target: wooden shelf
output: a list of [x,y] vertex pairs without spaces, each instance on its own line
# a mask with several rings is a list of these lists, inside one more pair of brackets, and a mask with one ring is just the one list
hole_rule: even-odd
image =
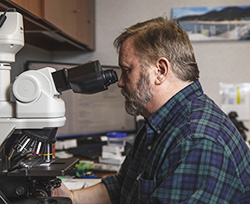
[[25,43],[44,49],[52,51],[77,51],[90,52],[94,50],[94,46],[88,45],[77,40],[64,32],[57,27],[46,20],[39,17],[28,11],[20,6],[9,0],[0,0],[0,11],[2,12],[9,8],[15,8],[17,12],[21,13],[23,15],[24,25],[24,31]]

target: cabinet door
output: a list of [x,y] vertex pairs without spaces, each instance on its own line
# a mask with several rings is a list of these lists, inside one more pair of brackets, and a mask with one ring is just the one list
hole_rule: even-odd
[[13,2],[25,9],[36,16],[40,18],[42,17],[42,0],[10,0]]
[[[61,30],[65,32],[67,32],[67,34],[71,34],[72,23],[73,24],[75,24],[75,22],[72,18],[74,9],[75,0],[43,0],[44,2],[44,7],[43,18],[48,22],[51,24],[52,24]],[[71,23],[68,22],[72,21],[71,22]]]
[[83,42],[87,42],[90,48],[94,49],[95,47],[95,1],[93,0],[76,0],[76,24],[80,26],[77,26],[76,29],[76,37],[79,41]]
[[55,26],[66,34],[80,42],[86,44],[89,48],[94,49],[94,0],[44,0],[44,14],[43,18],[47,21]]

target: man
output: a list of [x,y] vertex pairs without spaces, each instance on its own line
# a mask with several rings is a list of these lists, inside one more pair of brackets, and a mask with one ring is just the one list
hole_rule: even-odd
[[116,39],[114,43],[119,52],[119,62],[122,72],[118,85],[126,99],[126,111],[133,115],[141,115],[145,117],[145,124],[138,133],[133,147],[127,156],[118,175],[110,176],[103,179],[101,183],[89,188],[71,192],[63,187],[54,191],[54,195],[71,197],[74,203],[171,203],[196,203],[200,204],[205,203],[250,203],[250,153],[239,133],[225,114],[203,92],[198,80],[199,74],[192,47],[187,35],[181,28],[175,20],[169,20],[160,17],[130,27]]

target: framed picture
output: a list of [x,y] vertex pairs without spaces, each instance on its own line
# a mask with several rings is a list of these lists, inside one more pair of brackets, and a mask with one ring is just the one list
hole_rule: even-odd
[[174,8],[172,10],[172,17],[178,20],[181,26],[189,35],[190,41],[208,41],[237,40],[250,40],[250,6],[221,6],[219,7],[196,7]]

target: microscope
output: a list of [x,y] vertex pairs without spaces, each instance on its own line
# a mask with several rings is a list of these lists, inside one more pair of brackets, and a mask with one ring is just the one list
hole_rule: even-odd
[[61,180],[56,176],[75,175],[76,171],[75,165],[79,160],[74,158],[66,159],[53,158],[53,145],[56,141],[56,135],[57,129],[63,126],[66,120],[65,115],[65,103],[60,97],[63,91],[70,89],[75,93],[88,94],[92,94],[107,90],[109,85],[117,82],[117,76],[115,70],[107,70],[103,71],[99,61],[95,61],[72,68],[68,69],[64,68],[58,71],[51,67],[47,67],[37,70],[29,70],[22,73],[11,84],[11,63],[15,61],[15,55],[24,45],[24,32],[22,15],[14,11],[6,11],[0,15],[0,203],[16,204],[23,203],[27,204],[32,203],[36,203],[40,204],[45,203],[61,204],[72,203],[69,198],[59,197],[51,197],[51,191],[60,186]]

